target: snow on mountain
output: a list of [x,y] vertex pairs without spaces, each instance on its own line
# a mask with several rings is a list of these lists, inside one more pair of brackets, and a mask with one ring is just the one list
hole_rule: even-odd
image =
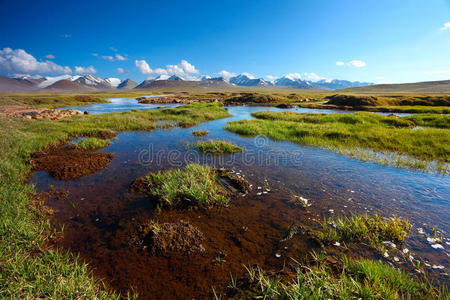
[[110,83],[110,82],[106,80],[96,76],[88,74],[75,80],[74,81],[80,84],[100,89],[109,89],[114,88]]
[[47,76],[43,77],[44,79],[44,81],[43,81],[36,86],[39,88],[45,88],[61,80],[67,80],[74,81],[81,77],[80,76],[62,75],[60,76],[51,77]]
[[170,76],[168,75],[163,75],[165,74],[161,75],[160,75],[153,79],[156,81],[161,80],[168,80]]
[[240,74],[240,75],[230,78],[229,82],[236,85],[243,86],[267,86],[271,84],[267,81],[261,78],[255,78],[249,74],[245,73]]
[[183,81],[185,80],[181,77],[176,75],[174,75],[170,76],[167,80],[176,81]]
[[121,82],[122,81],[118,78],[111,78],[113,77],[104,79],[107,83],[108,82],[111,86],[116,88]]

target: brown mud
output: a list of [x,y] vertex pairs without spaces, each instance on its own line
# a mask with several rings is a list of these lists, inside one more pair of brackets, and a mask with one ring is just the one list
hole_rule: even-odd
[[93,174],[107,167],[114,157],[114,155],[110,153],[94,152],[78,148],[72,145],[54,146],[43,151],[37,152],[32,154],[32,159],[30,163],[33,171],[46,171],[54,178],[60,180],[72,180],[80,178],[90,174]]
[[0,116],[16,117],[28,119],[40,119],[59,120],[70,116],[88,114],[87,112],[82,112],[78,110],[71,109],[63,110],[59,109],[37,108],[32,108],[20,106],[0,106]]

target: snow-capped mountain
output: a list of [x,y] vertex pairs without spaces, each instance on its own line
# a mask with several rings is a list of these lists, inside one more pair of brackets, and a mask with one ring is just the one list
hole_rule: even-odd
[[347,88],[354,87],[359,87],[373,85],[373,83],[365,82],[361,82],[357,81],[353,82],[345,80],[338,80],[334,79],[336,80],[320,80],[314,83],[317,85],[331,90]]
[[261,78],[254,78],[251,76],[247,74],[244,73],[237,76],[233,77],[230,78],[229,82],[236,85],[241,86],[267,86],[271,85],[269,82]]
[[37,86],[37,88],[45,88],[61,80],[68,80],[73,81],[79,78],[81,76],[62,75],[61,76],[49,77],[51,76],[42,77],[44,80],[40,82]]
[[109,83],[112,87],[117,88],[118,86],[121,82],[122,81],[118,78],[108,78],[104,79],[104,80]]
[[311,84],[307,81],[303,80],[300,78],[296,78],[290,75],[285,75],[287,76],[284,76],[275,80],[274,83],[277,86],[285,86],[303,88],[310,88]]
[[208,76],[204,76],[200,79],[203,81],[213,81],[229,83],[229,81],[223,77],[213,77],[215,78]]
[[174,81],[183,81],[185,80],[181,77],[176,75],[173,75],[168,78],[167,79],[167,80]]
[[162,80],[169,80],[167,79],[171,76],[167,75],[160,75],[153,79],[153,80],[157,81]]
[[127,79],[123,81],[116,87],[119,89],[131,89],[135,88],[138,84],[134,81],[131,79]]
[[92,75],[88,74],[75,80],[74,81],[80,84],[100,89],[109,89],[114,88],[110,83],[110,82],[105,79]]

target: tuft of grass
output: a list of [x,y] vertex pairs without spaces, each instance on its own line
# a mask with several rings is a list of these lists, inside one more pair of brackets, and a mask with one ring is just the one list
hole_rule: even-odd
[[392,267],[380,261],[374,261],[366,259],[356,260],[343,256],[337,271],[335,267],[330,267],[325,264],[306,265],[298,263],[294,277],[289,280],[283,279],[277,276],[269,275],[259,267],[248,267],[248,284],[245,289],[233,293],[239,297],[270,299],[408,299],[412,298],[425,299],[446,299],[447,291],[437,289],[427,282],[418,280],[406,272]]
[[340,217],[333,219],[324,220],[321,231],[311,231],[312,235],[319,241],[328,243],[337,242],[368,242],[373,248],[379,248],[383,241],[400,242],[405,240],[409,232],[411,226],[408,220],[401,219],[397,217],[389,218],[384,218],[378,214],[373,215],[375,216],[363,215],[354,215],[350,217]]
[[195,137],[199,137],[206,136],[209,132],[206,130],[194,130],[196,131],[192,131],[192,135],[197,136]]
[[88,150],[97,150],[108,146],[111,144],[110,140],[106,139],[101,139],[93,137],[92,138],[88,138],[82,139],[76,142],[75,145],[78,148]]
[[192,163],[187,165],[182,169],[173,169],[150,174],[145,177],[145,184],[146,188],[144,192],[146,194],[160,206],[167,207],[184,207],[191,206],[205,208],[217,204],[227,204],[229,200],[223,188],[218,184],[215,171],[209,166],[196,164]]
[[200,141],[196,143],[196,145],[200,152],[214,154],[214,155],[227,154],[242,152],[243,148],[233,144],[229,142],[217,140],[211,140],[209,141]]
[[[363,160],[367,160],[389,165],[425,169],[434,167],[444,173],[447,171],[447,165],[450,160],[450,131],[447,126],[449,117],[443,116],[416,116],[405,118],[401,118],[393,116],[382,116],[370,113],[340,114],[311,114],[288,112],[274,112],[264,111],[251,114],[257,119],[236,121],[227,124],[226,129],[232,132],[247,136],[263,135],[276,140],[288,140],[299,144],[319,146],[340,153]],[[440,129],[427,127],[440,124]],[[388,155],[393,153],[398,155],[392,159]],[[413,128],[418,124],[424,128],[418,129]],[[404,157],[397,159],[399,155]]]

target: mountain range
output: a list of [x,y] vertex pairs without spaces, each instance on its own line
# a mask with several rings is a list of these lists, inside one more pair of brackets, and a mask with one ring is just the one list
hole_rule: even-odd
[[64,75],[53,77],[43,76],[45,77],[25,76],[11,78],[0,75],[0,92],[22,92],[38,90],[67,91],[73,92],[86,91],[124,89],[157,88],[180,86],[194,86],[217,87],[235,86],[254,87],[267,87],[272,86],[289,87],[303,89],[317,89],[330,90],[359,87],[373,85],[373,83],[365,82],[354,82],[343,80],[327,80],[311,81],[305,80],[288,75],[272,81],[269,81],[262,78],[255,78],[245,73],[229,78],[204,76],[198,80],[185,80],[183,77],[175,75],[170,76],[166,75],[161,75],[153,79],[145,80],[139,84],[131,79],[120,80],[119,78],[102,78],[92,75],[78,76]]

